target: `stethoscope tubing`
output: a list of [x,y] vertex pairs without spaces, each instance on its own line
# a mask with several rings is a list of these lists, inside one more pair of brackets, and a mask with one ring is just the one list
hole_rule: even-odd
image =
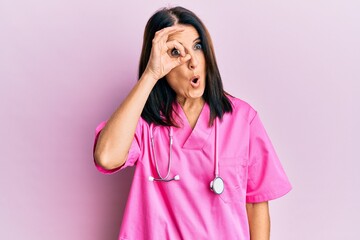
[[218,118],[215,118],[215,127],[214,125],[215,131],[215,157],[214,155],[215,159],[215,178],[219,177],[219,171],[218,154],[218,137],[219,139],[218,132]]
[[[172,162],[172,156],[173,134],[173,130],[172,126],[168,126],[169,132],[169,152],[168,165],[167,172],[165,177],[162,176],[159,169],[157,160],[156,158],[155,143],[153,134],[154,130],[153,124],[150,124],[150,136],[152,148],[152,153],[154,160],[156,170],[159,178],[154,178],[156,177],[149,176],[149,181],[169,182],[175,180],[180,180],[180,176],[176,174],[173,178],[169,178]],[[215,167],[215,178],[210,183],[210,190],[217,194],[221,194],[224,190],[224,183],[223,179],[219,177],[219,173],[218,150],[218,140],[219,136],[218,129],[218,117],[217,119],[216,117],[214,126],[215,130],[215,146],[214,153],[215,163],[214,161]]]
[[169,156],[167,172],[165,177],[162,176],[159,169],[156,157],[155,143],[153,134],[154,128],[152,123],[150,126],[150,136],[152,148],[152,154],[154,158],[155,166],[159,178],[155,178],[150,176],[149,179],[151,181],[159,181],[168,182],[174,180],[179,180],[179,176],[177,175],[174,177],[169,179],[170,172],[172,164],[172,155],[173,135],[173,128],[171,127],[172,126],[168,127],[169,131]]

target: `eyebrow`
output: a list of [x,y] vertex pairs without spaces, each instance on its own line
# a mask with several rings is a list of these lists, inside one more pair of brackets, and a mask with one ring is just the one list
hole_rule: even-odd
[[[193,43],[199,40],[201,40],[201,38],[200,37],[196,38],[193,42]],[[182,44],[182,42],[178,42],[181,44]]]

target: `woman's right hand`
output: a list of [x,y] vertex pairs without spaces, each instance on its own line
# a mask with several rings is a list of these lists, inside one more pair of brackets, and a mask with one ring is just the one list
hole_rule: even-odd
[[[152,41],[152,47],[148,63],[145,72],[149,73],[156,81],[162,78],[174,68],[190,60],[191,56],[189,54],[185,54],[185,50],[182,44],[175,40],[168,41],[169,35],[174,33],[183,31],[184,29],[179,26],[173,26],[171,27],[163,28],[155,33],[155,37]],[[178,50],[178,55],[172,56],[172,52]]]

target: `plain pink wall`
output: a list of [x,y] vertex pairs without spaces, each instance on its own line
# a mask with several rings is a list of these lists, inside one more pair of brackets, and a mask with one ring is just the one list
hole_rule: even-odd
[[226,89],[232,94],[245,100],[258,110],[294,188],[288,195],[270,203],[272,220],[272,239],[284,240],[324,239],[329,240],[358,239],[358,217],[360,213],[359,140],[354,136],[359,136],[360,108],[360,73],[360,4],[359,0],[249,1],[117,1],[113,0],[97,1],[72,0],[52,1],[0,0],[0,102],[1,112],[0,239],[68,239],[107,240],[116,239],[130,186],[133,168],[108,176],[98,173],[92,162],[92,148],[94,129],[99,122],[108,118],[137,80],[137,68],[144,26],[153,12],[163,6],[180,4],[194,11],[203,19],[213,38],[218,62]]

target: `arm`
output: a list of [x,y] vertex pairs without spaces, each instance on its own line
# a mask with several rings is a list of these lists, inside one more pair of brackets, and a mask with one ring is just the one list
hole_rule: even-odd
[[100,133],[95,149],[94,156],[96,162],[104,168],[109,170],[123,165],[125,161],[135,133],[137,123],[140,117],[143,108],[146,102],[147,98],[156,82],[149,74],[145,73],[143,75],[133,88],[128,95],[117,109],[112,115]]
[[[182,31],[182,28],[173,26],[161,30],[156,33],[152,43],[152,47],[148,64],[143,74],[139,80],[122,103],[112,115],[107,122],[106,126],[101,130],[94,152],[94,158],[98,165],[108,170],[116,168],[124,164],[133,139],[137,124],[148,97],[156,82],[168,73],[173,68],[190,60],[191,56],[185,53],[183,46],[179,43],[174,41],[167,41],[169,35],[178,31]],[[175,47],[180,50],[182,56],[176,57],[171,57],[168,53],[169,49],[173,49]]]
[[270,218],[269,213],[268,202],[263,202],[259,203],[247,203],[246,206],[249,224],[250,232],[250,239],[253,240],[269,240],[270,238]]

